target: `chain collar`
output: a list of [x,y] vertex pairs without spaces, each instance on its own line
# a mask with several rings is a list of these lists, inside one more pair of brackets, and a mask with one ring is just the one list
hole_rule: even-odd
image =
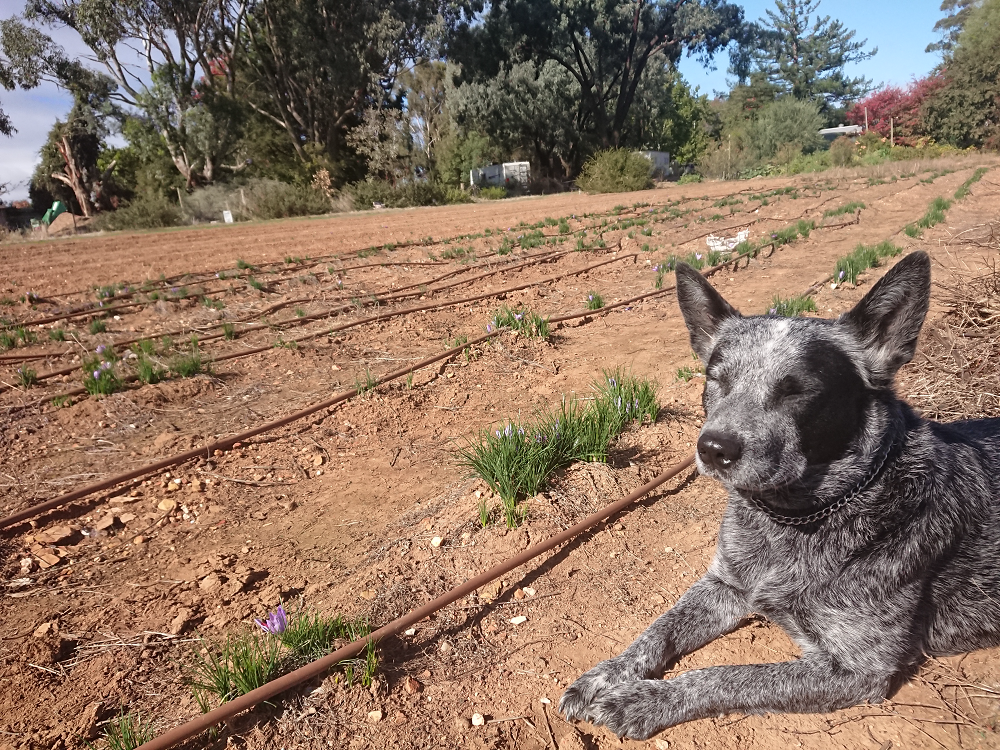
[[897,442],[896,440],[891,440],[884,445],[879,458],[860,481],[849,492],[839,499],[815,512],[805,516],[786,516],[777,513],[760,499],[752,495],[748,495],[751,502],[777,524],[787,526],[802,526],[812,524],[823,520],[842,508],[871,486],[889,462]]

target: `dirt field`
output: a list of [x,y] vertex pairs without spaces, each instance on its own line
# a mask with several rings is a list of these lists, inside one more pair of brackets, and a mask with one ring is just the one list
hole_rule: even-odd
[[[731,236],[745,228],[756,242],[803,218],[817,223],[810,235],[713,274],[712,283],[746,314],[765,313],[776,294],[788,299],[814,287],[819,314],[830,318],[851,307],[886,268],[867,271],[857,287],[829,285],[836,260],[861,243],[891,242],[932,253],[937,281],[986,269],[997,251],[961,242],[964,233],[999,217],[1000,173],[995,160],[972,158],[746,182],[676,185],[622,196],[563,195],[477,204],[0,246],[0,315],[26,332],[0,353],[0,516],[270,421],[483,334],[498,305],[525,306],[546,317],[581,312],[592,290],[609,304],[654,291],[655,265],[670,254],[705,253],[707,235]],[[639,486],[690,453],[699,428],[701,380],[678,380],[678,368],[695,366],[674,296],[670,292],[561,324],[542,342],[505,334],[457,356],[234,447],[107,490],[0,532],[0,748],[79,748],[123,705],[167,729],[199,714],[181,668],[198,636],[216,638],[286,602],[386,623]],[[620,741],[602,729],[565,723],[554,710],[564,687],[596,662],[620,651],[707,569],[726,498],[719,485],[687,471],[629,511],[419,624],[411,634],[380,643],[378,678],[371,688],[346,687],[340,672],[232,721],[214,745],[244,748],[526,748],[705,747],[730,749],[1000,747],[1000,650],[932,662],[888,703],[814,716],[731,716],[681,725],[646,743]],[[527,521],[518,529],[479,524],[478,498],[493,496],[458,464],[454,451],[484,428],[558,403],[562,394],[586,394],[603,369],[621,366],[659,382],[662,410],[656,423],[629,431],[616,444],[609,464],[574,464],[527,504]],[[154,342],[152,360],[167,365],[189,351],[192,334],[212,371],[95,397],[79,391],[98,346],[113,346],[120,356],[139,338]],[[677,669],[795,658],[797,649],[777,627],[756,620],[681,661]],[[939,196],[950,197],[982,165],[991,169],[918,240],[902,233]],[[859,213],[823,216],[853,200],[866,204]],[[24,367],[40,378],[24,389]],[[206,735],[184,747],[213,745]]]

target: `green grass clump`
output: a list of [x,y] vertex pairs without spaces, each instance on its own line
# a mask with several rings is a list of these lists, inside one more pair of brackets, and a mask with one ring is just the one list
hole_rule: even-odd
[[593,290],[588,292],[587,303],[587,310],[598,310],[603,308],[605,303],[602,296],[599,292]]
[[[352,620],[341,616],[327,617],[313,609],[301,607],[288,618],[285,630],[275,635],[280,643],[292,653],[291,664],[293,668],[320,658],[336,649],[337,641],[353,642],[364,638],[372,632],[368,621],[362,618]],[[376,670],[375,644],[370,640],[366,647],[366,652],[362,657],[342,663],[347,672],[347,681],[350,686],[357,675],[363,687],[369,686]]]
[[915,224],[909,224],[904,227],[903,231],[906,235],[912,238],[916,238],[920,235],[920,231]]
[[836,283],[847,283],[856,284],[859,274],[871,267],[879,266],[883,258],[892,257],[899,254],[902,250],[887,240],[877,245],[866,245],[860,244],[848,255],[838,259],[834,273],[834,279]]
[[25,389],[32,387],[38,380],[37,374],[33,369],[26,367],[20,367],[16,372],[18,383]]
[[829,217],[833,217],[846,214],[852,214],[858,211],[866,208],[866,206],[863,202],[857,201],[852,201],[838,208],[827,210],[824,214],[824,218]]
[[84,361],[83,368],[83,385],[89,395],[109,395],[120,390],[125,386],[115,370],[115,363],[106,358],[92,357]]
[[480,189],[478,195],[482,198],[488,200],[499,200],[506,199],[508,194],[506,188],[502,186],[489,186]]
[[233,323],[223,323],[222,327],[224,338],[227,340],[233,340],[237,338],[237,333],[235,327]]
[[945,220],[945,211],[951,206],[951,201],[941,197],[937,197],[931,204],[924,216],[917,221],[917,226],[921,228],[930,228]]
[[581,189],[589,193],[609,193],[642,190],[652,188],[654,184],[651,175],[651,162],[643,156],[628,149],[620,148],[613,148],[597,152],[586,161],[576,182]]
[[814,300],[808,296],[802,296],[786,299],[782,299],[778,294],[773,297],[769,314],[787,317],[794,317],[799,316],[806,312],[816,312],[817,308]]
[[559,218],[558,226],[558,230],[560,234],[569,234],[571,230],[568,221],[565,217]]
[[355,388],[359,397],[363,397],[368,394],[374,391],[378,385],[378,379],[367,367],[364,376],[356,379]]
[[486,330],[490,331],[494,329],[511,330],[528,338],[547,338],[550,333],[547,319],[542,318],[530,310],[524,308],[512,309],[503,305],[493,316]]
[[265,285],[250,275],[247,279],[247,283],[254,289],[258,291],[265,291]]
[[264,685],[279,674],[281,659],[280,641],[267,633],[260,633],[246,629],[234,634],[227,634],[224,640],[209,641],[200,639],[200,647],[192,651],[186,670],[186,681],[203,712],[210,711],[214,704],[221,704]]
[[241,270],[245,270],[256,271],[257,267],[241,259],[237,259],[236,265],[237,269]]
[[972,176],[967,180],[955,192],[954,197],[957,201],[969,194],[971,186],[980,180],[989,169],[985,167],[981,167],[976,169]]
[[[108,750],[133,750],[155,738],[156,732],[151,722],[145,722],[137,712],[125,712],[123,707],[117,716],[107,721],[102,736]],[[89,748],[94,748],[90,743],[86,743]]]
[[699,364],[694,366],[683,366],[677,369],[676,379],[684,382],[688,382],[693,378],[704,372]]
[[776,248],[795,241],[800,237],[807,238],[815,225],[815,221],[800,220],[795,224],[790,225],[772,234],[771,239]]
[[131,348],[134,353],[139,357],[146,356],[151,356],[155,354],[155,343],[149,339],[141,339],[133,344]]
[[[501,499],[501,513],[508,528],[515,528],[526,517],[521,501],[540,492],[553,472],[575,461],[606,461],[612,441],[631,424],[655,420],[659,407],[653,383],[617,371],[605,371],[603,380],[594,385],[596,395],[591,402],[564,398],[559,407],[528,422],[511,421],[499,429],[486,429],[459,451],[460,461],[485,482]],[[482,503],[479,508],[480,523],[487,524],[492,514]]]
[[166,371],[156,363],[144,355],[139,355],[136,361],[136,373],[138,380],[144,384],[155,384],[161,382],[166,376]]
[[60,328],[50,329],[48,336],[51,341],[61,342],[66,340],[66,333],[64,329]]
[[208,370],[207,364],[203,361],[201,353],[196,347],[190,354],[179,354],[172,359],[170,365],[170,371],[181,377],[192,377]]
[[107,329],[106,322],[100,319],[98,319],[91,322],[88,327],[89,332],[92,334],[104,333]]
[[14,335],[24,344],[28,344],[33,343],[37,340],[35,334],[24,326],[16,326],[13,330]]
[[6,331],[0,331],[0,351],[11,349],[17,346],[17,339],[15,335]]
[[72,397],[68,395],[61,395],[52,398],[51,403],[54,407],[59,408],[63,407],[68,406],[72,403]]

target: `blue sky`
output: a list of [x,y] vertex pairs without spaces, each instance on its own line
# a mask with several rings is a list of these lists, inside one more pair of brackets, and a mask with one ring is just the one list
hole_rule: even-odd
[[[926,74],[938,61],[938,56],[924,52],[926,45],[937,38],[931,29],[940,17],[939,0],[910,2],[898,0],[823,0],[819,12],[841,20],[847,28],[856,30],[858,39],[868,39],[867,48],[878,47],[878,55],[847,70],[853,76],[860,75],[880,83],[904,85],[914,78]],[[11,138],[0,137],[0,183],[8,182],[12,188],[6,199],[27,198],[27,184],[38,158],[38,152],[55,120],[66,115],[71,103],[68,97],[51,85],[44,85],[31,91],[0,91],[0,103],[19,131]],[[727,91],[725,71],[729,58],[724,54],[717,59],[715,70],[705,69],[695,58],[683,58],[679,68],[690,83],[710,95],[715,91]],[[84,55],[87,50],[72,32],[62,31],[53,35],[71,54]],[[747,19],[761,18],[766,8],[773,8],[773,0],[749,0],[743,3]],[[0,17],[9,17],[23,8],[23,0],[0,0]]]

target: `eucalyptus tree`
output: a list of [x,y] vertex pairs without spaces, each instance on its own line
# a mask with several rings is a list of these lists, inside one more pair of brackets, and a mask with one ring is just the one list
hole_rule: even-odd
[[121,103],[138,109],[155,127],[163,139],[173,163],[190,188],[216,180],[221,169],[240,169],[242,164],[226,165],[239,139],[242,114],[236,95],[236,73],[250,0],[28,0],[24,17],[33,22],[74,29],[117,85],[114,97]]

